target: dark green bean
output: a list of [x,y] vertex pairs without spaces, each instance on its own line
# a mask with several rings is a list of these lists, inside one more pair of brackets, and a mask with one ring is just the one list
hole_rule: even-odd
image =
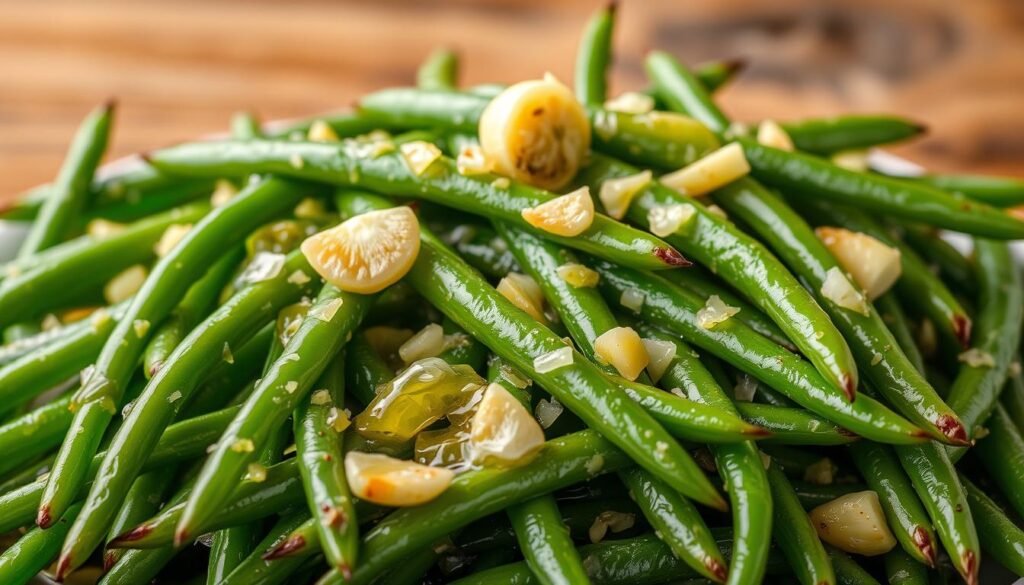
[[307,517],[306,511],[287,514],[282,517],[256,547],[254,552],[240,564],[222,581],[223,585],[272,585],[289,582],[289,577],[305,563],[307,559],[300,557],[265,560],[263,556],[265,551],[273,550],[280,541],[285,538],[296,528],[303,524]]
[[767,472],[774,512],[773,529],[773,539],[787,560],[802,585],[823,585],[835,583],[836,579],[828,556],[811,521],[804,511],[796,494],[785,475],[775,464],[769,466]]
[[346,347],[346,388],[358,402],[364,405],[370,404],[376,396],[376,388],[394,377],[394,373],[383,359],[368,342],[365,333],[357,332]]
[[869,573],[864,569],[848,554],[832,546],[824,545],[827,553],[832,562],[833,567],[838,585],[880,585],[880,583]]
[[935,230],[915,225],[904,225],[898,230],[903,240],[915,251],[932,266],[938,269],[940,276],[957,290],[970,298],[975,298],[977,294],[977,275],[973,263],[955,247],[940,236]]
[[[342,145],[319,143],[290,143],[270,141],[229,142],[188,144],[158,151],[150,157],[154,165],[171,172],[193,175],[221,175],[225,173],[268,172],[342,185],[361,187],[389,195],[421,198],[494,219],[499,219],[536,232],[521,216],[522,209],[534,207],[555,197],[552,193],[514,182],[506,189],[493,185],[498,176],[488,174],[469,176],[459,174],[454,160],[441,156],[422,176],[417,176],[409,167],[400,153],[383,154],[375,158],[354,156]],[[578,236],[567,237],[544,234],[548,239],[630,266],[655,270],[675,268],[689,264],[676,250],[656,237],[619,223],[606,216],[597,215],[588,229]]]
[[824,486],[802,481],[793,480],[791,483],[803,507],[807,510],[812,509],[822,504],[826,503],[844,495],[866,490],[869,487],[861,483],[836,483]]
[[254,379],[260,374],[260,370],[273,340],[276,336],[276,323],[270,323],[245,342],[240,349],[235,350],[228,346],[226,352],[222,350],[228,357],[214,366],[208,375],[182,410],[180,416],[189,417],[200,415],[231,405],[240,404],[251,390],[245,392],[245,387],[254,385]]
[[577,50],[574,77],[575,95],[580,102],[586,105],[602,105],[607,97],[607,72],[612,60],[612,37],[615,19],[615,3],[613,2],[595,12],[586,25]]
[[928,585],[929,579],[927,568],[901,549],[894,549],[885,555],[884,561],[888,585]]
[[847,444],[858,440],[857,435],[823,418],[803,409],[737,401],[735,407],[745,420],[771,432],[762,442],[790,445],[803,445],[826,446]]
[[[175,466],[168,466],[140,475],[132,485],[115,517],[108,534],[107,541],[112,540],[121,533],[154,515],[159,509],[164,496],[175,477],[177,470]],[[116,549],[106,549],[103,555],[103,569],[108,570],[116,564],[122,555],[123,551]]]
[[1024,181],[1017,178],[975,175],[954,174],[950,175],[927,174],[919,177],[911,177],[906,179],[915,182],[920,182],[997,207],[1010,207],[1024,204]]
[[535,576],[542,585],[568,585],[587,582],[587,576],[579,556],[570,537],[568,528],[562,523],[562,516],[553,497],[549,495],[543,495],[507,508],[507,513],[516,534],[520,549]]
[[19,585],[31,582],[37,574],[49,565],[58,553],[72,521],[81,509],[81,504],[74,504],[66,511],[65,516],[61,518],[48,529],[44,530],[38,527],[33,528],[0,554],[0,582],[10,585]]
[[927,131],[925,126],[898,116],[884,115],[844,115],[830,118],[812,118],[780,124],[799,150],[825,155],[846,150],[858,150],[905,140],[919,135]]
[[1011,368],[1006,386],[1003,391],[1001,396],[1002,404],[1010,416],[1010,419],[1016,423],[1018,432],[1024,434],[1024,377],[1021,373],[1019,368]]
[[24,260],[65,240],[69,235],[78,215],[88,204],[90,183],[108,144],[115,106],[114,102],[108,102],[90,113],[79,127],[57,177],[32,224],[19,250],[18,259]]
[[911,325],[894,293],[890,291],[875,299],[874,304],[879,315],[888,327],[904,354],[919,372],[926,372],[924,360],[918,347],[911,329]]
[[900,463],[895,454],[885,446],[867,442],[850,445],[850,454],[861,475],[871,489],[877,493],[888,524],[904,551],[918,562],[935,567],[937,540],[927,513],[918,497],[910,480],[900,467]]
[[1009,519],[996,503],[965,477],[961,474],[960,479],[964,486],[967,494],[967,499],[976,523],[980,542],[986,552],[990,554],[1008,569],[1019,575],[1024,575],[1024,531],[1013,520]]
[[4,457],[0,460],[0,474],[6,474],[55,449],[60,443],[64,435],[71,427],[73,415],[68,409],[70,402],[70,396],[64,396],[6,422],[0,427],[0,452],[4,453]]
[[990,476],[1018,514],[1024,515],[1024,440],[1005,408],[997,403],[985,424],[989,432],[979,443],[975,452]]

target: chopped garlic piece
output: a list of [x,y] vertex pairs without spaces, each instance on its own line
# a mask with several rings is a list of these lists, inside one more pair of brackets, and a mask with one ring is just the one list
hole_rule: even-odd
[[192,224],[173,224],[167,227],[154,247],[155,254],[159,257],[164,257],[180,243],[192,228]]
[[611,100],[606,101],[604,105],[605,110],[625,113],[630,114],[646,114],[650,112],[654,109],[655,105],[654,99],[650,96],[639,92],[625,92]]
[[493,180],[491,184],[495,188],[504,190],[510,187],[511,183],[510,179],[506,177],[500,177]]
[[459,173],[465,176],[471,176],[490,173],[493,169],[493,165],[487,160],[481,148],[477,145],[468,145],[462,149],[457,158],[456,163],[457,169]]
[[728,320],[739,312],[739,308],[730,306],[723,302],[718,295],[711,295],[707,300],[703,308],[698,311],[696,317],[698,324],[705,329],[712,329],[717,325]]
[[522,209],[521,214],[525,221],[534,227],[552,234],[568,237],[576,236],[587,230],[591,225],[595,216],[595,209],[589,192],[589,188],[584,186],[570,193],[557,197],[532,208]]
[[603,540],[607,534],[609,530],[613,533],[620,533],[633,527],[635,523],[636,517],[634,513],[625,513],[613,511],[604,511],[597,515],[593,523],[587,532],[591,543],[597,544]]
[[311,278],[305,272],[300,269],[298,269],[291,273],[287,279],[287,282],[299,285],[304,285],[311,281]]
[[243,438],[238,438],[229,446],[230,450],[239,453],[252,453],[255,449],[255,445],[251,439]]
[[285,391],[290,394],[294,393],[298,389],[298,385],[297,381],[292,380],[285,382],[284,387]]
[[958,361],[966,364],[972,367],[980,367],[993,368],[996,364],[994,357],[989,353],[977,348],[971,348],[958,355]]
[[373,454],[353,451],[346,454],[344,464],[348,483],[353,495],[366,501],[386,506],[398,507],[415,506],[431,501],[446,490],[455,476],[454,472],[448,469],[432,467],[379,454]]
[[252,462],[247,467],[247,472],[245,479],[254,483],[261,483],[265,481],[267,477],[267,468],[258,462]]
[[323,303],[319,303],[311,308],[308,314],[311,317],[326,322],[332,321],[334,317],[342,306],[344,302],[342,298],[335,298]]
[[770,147],[788,151],[794,151],[794,145],[791,138],[785,130],[777,123],[772,120],[765,120],[759,125],[757,139],[760,144]]
[[211,204],[215,207],[219,207],[226,203],[236,195],[237,195],[238,191],[234,184],[229,181],[224,179],[221,179],[216,182],[215,188],[210,198]]
[[737,401],[752,402],[758,387],[758,381],[754,378],[746,374],[742,374],[738,379],[737,383],[734,387],[734,397]]
[[827,456],[806,467],[804,474],[804,481],[818,485],[830,485],[833,483],[836,470],[835,464]]
[[60,328],[62,324],[59,318],[55,314],[50,313],[45,316],[42,320],[41,325],[41,330],[45,332]]
[[841,496],[810,511],[809,516],[820,538],[824,541],[844,551],[865,556],[876,556],[888,552],[896,545],[896,541],[888,526],[877,494],[873,491],[862,491]]
[[329,409],[326,423],[329,425],[336,431],[340,433],[345,431],[351,424],[351,420],[347,411],[333,406]]
[[631,288],[623,291],[623,292],[620,296],[620,305],[636,313],[640,312],[645,301],[645,296],[643,292],[637,289]]
[[857,290],[839,268],[833,267],[826,272],[826,279],[822,286],[820,291],[823,297],[839,306],[865,315],[869,315],[869,309],[864,295]]
[[659,237],[665,237],[676,233],[691,222],[696,213],[696,208],[690,204],[672,204],[650,208],[648,214],[649,232]]
[[661,378],[676,355],[677,348],[676,344],[669,341],[665,341],[657,339],[643,338],[642,342],[649,358],[649,362],[647,366],[647,371],[653,381],[657,383]]
[[533,366],[536,371],[541,374],[548,373],[553,371],[573,364],[574,355],[572,347],[562,347],[534,358],[533,362]]
[[529,276],[518,273],[510,273],[500,280],[496,288],[497,292],[538,321],[544,321],[543,310],[544,297],[539,285]]
[[146,336],[150,328],[150,321],[142,319],[137,319],[133,321],[133,329],[137,337],[141,339]]
[[487,387],[471,421],[469,443],[473,461],[479,464],[521,465],[528,462],[543,446],[545,439],[542,428],[525,407],[507,390],[499,384],[493,383]]
[[641,190],[653,180],[652,171],[646,170],[633,175],[609,179],[602,182],[599,193],[599,198],[607,214],[616,219],[623,219],[632,201]]
[[144,265],[138,264],[126,269],[112,278],[104,287],[104,298],[110,304],[115,304],[128,299],[134,295],[143,286],[148,274],[147,270]]
[[839,167],[856,172],[865,172],[869,169],[867,151],[861,150],[847,150],[834,153],[831,157],[832,163]]
[[567,263],[558,267],[556,271],[559,277],[572,286],[576,288],[591,288],[596,286],[599,281],[599,274],[595,271],[581,264],[575,263]]
[[426,326],[414,335],[399,347],[398,353],[403,362],[407,364],[426,358],[434,357],[442,353],[445,345],[443,328],[434,322]]
[[222,351],[222,360],[230,365],[234,365],[235,359],[228,342],[225,342]]
[[315,142],[338,142],[339,138],[333,128],[326,122],[318,119],[313,122],[310,127],[307,136],[308,140]]
[[310,400],[312,405],[321,406],[329,404],[332,402],[331,396],[329,391],[324,389],[313,392]]
[[748,174],[750,167],[741,146],[737,143],[731,143],[707,155],[693,163],[677,171],[662,176],[660,180],[665,185],[676,190],[685,195],[694,196],[702,195],[724,186]]
[[549,400],[545,399],[540,399],[535,408],[534,414],[536,419],[543,429],[548,429],[564,411],[564,406],[553,397]]
[[296,206],[293,212],[296,218],[304,219],[317,218],[323,217],[327,212],[323,202],[319,199],[311,197],[306,197]]
[[889,290],[901,275],[902,267],[900,251],[866,234],[840,228],[820,227],[815,230],[818,237],[834,256],[841,266],[867,294],[869,300],[874,300]]
[[442,157],[442,151],[435,145],[425,141],[412,141],[400,145],[400,151],[406,163],[416,176],[420,176],[437,160]]
[[102,239],[106,238],[124,231],[126,226],[121,223],[115,222],[100,218],[89,221],[86,228],[86,233],[93,238]]
[[283,268],[286,261],[286,256],[282,254],[270,252],[258,252],[252,259],[239,277],[239,281],[246,284],[252,284],[268,280],[277,276]]
[[629,380],[635,380],[640,373],[649,365],[649,359],[644,344],[636,331],[629,327],[617,327],[609,330],[597,337],[594,343],[595,353],[600,359],[614,367],[620,375]]

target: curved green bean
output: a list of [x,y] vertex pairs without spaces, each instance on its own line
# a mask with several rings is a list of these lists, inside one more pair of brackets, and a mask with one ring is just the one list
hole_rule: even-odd
[[614,27],[616,4],[612,2],[595,12],[586,25],[577,50],[574,74],[574,86],[576,98],[585,105],[602,105],[607,97],[607,71],[612,60],[612,35]]
[[906,140],[922,134],[927,130],[925,126],[902,117],[889,115],[844,115],[828,118],[813,118],[781,123],[782,128],[787,132],[797,149],[812,153],[825,155],[847,150],[859,150]]
[[990,476],[1018,514],[1024,514],[1024,439],[1006,410],[998,402],[985,424],[989,432],[987,436],[979,442],[975,452]]
[[71,522],[82,507],[80,503],[72,505],[62,517],[48,529],[33,528],[0,554],[0,582],[11,585],[19,585],[31,582],[37,574],[50,564],[59,551],[62,542],[68,531]]
[[976,523],[980,542],[986,552],[990,554],[1004,566],[1018,575],[1024,575],[1024,531],[1013,520],[1009,519],[996,503],[982,490],[969,481],[966,477],[960,474],[960,479],[965,489],[970,507]]
[[73,415],[68,409],[70,402],[70,396],[64,396],[8,421],[0,427],[0,452],[4,453],[4,457],[0,460],[0,474],[7,474],[56,448],[71,425]]
[[926,566],[918,562],[901,549],[894,549],[885,555],[884,560],[886,574],[889,585],[928,585],[929,577]]
[[[178,471],[175,466],[169,466],[140,475],[132,485],[115,517],[108,534],[107,541],[112,540],[124,531],[149,518],[159,510],[165,494]],[[103,555],[103,569],[108,570],[118,562],[122,555],[123,551],[116,549],[106,549]]]
[[773,539],[796,574],[798,581],[803,585],[829,585],[837,581],[829,558],[810,519],[804,511],[796,494],[785,475],[776,465],[769,465],[767,472],[774,512],[773,531]]
[[554,499],[549,495],[543,495],[507,508],[507,512],[527,564],[541,585],[570,585],[578,583],[587,583],[588,579],[579,555],[569,535],[569,530],[562,522],[562,516]]

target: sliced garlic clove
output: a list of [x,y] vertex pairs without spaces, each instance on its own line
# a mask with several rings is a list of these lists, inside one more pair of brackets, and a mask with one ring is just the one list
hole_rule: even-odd
[[455,475],[451,470],[423,465],[410,461],[397,459],[381,454],[373,454],[353,451],[346,454],[344,465],[349,486],[355,496],[366,501],[386,506],[397,507],[416,506],[433,500],[447,489]]
[[827,271],[825,281],[822,285],[820,292],[824,298],[834,303],[840,307],[866,315],[870,313],[864,294],[857,290],[846,276],[839,268],[833,267]]
[[902,268],[900,251],[866,234],[841,228],[827,227],[820,227],[815,230],[819,238],[834,256],[845,271],[850,274],[867,295],[869,300],[874,300],[886,292],[894,284],[901,274]]
[[822,540],[847,552],[868,556],[874,556],[886,553],[896,545],[896,541],[888,526],[877,495],[874,491],[863,491],[842,496],[813,509],[809,514],[811,520]]
[[602,182],[599,193],[599,198],[607,214],[616,219],[623,219],[632,201],[639,192],[652,181],[653,175],[649,169],[633,175],[608,179]]
[[470,436],[470,448],[474,462],[481,464],[517,465],[525,463],[541,449],[545,440],[542,428],[527,409],[500,384],[492,383],[487,388],[474,416],[471,421]]
[[534,227],[551,234],[568,237],[576,236],[587,230],[592,223],[595,216],[594,205],[587,187],[583,187],[577,190],[550,200],[535,207],[523,209],[521,214],[525,221]]
[[542,80],[525,81],[511,86],[494,98],[483,111],[479,124],[479,136],[481,148],[498,173],[547,190],[560,190],[574,177],[587,154],[590,144],[590,127],[585,110],[566,86],[549,76]]
[[674,172],[664,175],[660,179],[661,183],[680,192],[685,195],[694,196],[699,196],[724,186],[749,173],[750,167],[742,148],[738,143],[731,143]]
[[115,304],[126,300],[134,295],[143,285],[148,275],[146,267],[140,264],[129,267],[116,275],[109,281],[105,285],[103,291],[105,300],[110,304]]
[[526,312],[539,321],[544,321],[543,309],[544,297],[538,284],[529,276],[518,273],[510,273],[500,280],[496,288],[499,293],[519,308]]
[[401,345],[398,350],[399,355],[404,363],[409,364],[418,360],[437,356],[444,351],[445,344],[443,328],[434,322],[426,326]]
[[395,283],[406,274],[416,260],[420,245],[418,219],[409,207],[396,207],[389,209],[373,211],[354,217],[335,227],[309,237],[301,244],[301,249],[313,268],[328,282],[344,291],[365,294],[375,293]]
[[757,139],[760,144],[770,147],[788,151],[794,151],[794,145],[791,138],[788,134],[779,124],[772,120],[765,120],[759,125],[758,130]]
[[642,341],[636,331],[629,327],[617,327],[607,331],[595,339],[594,346],[595,352],[600,359],[614,367],[620,375],[629,380],[634,380],[649,365],[649,357]]

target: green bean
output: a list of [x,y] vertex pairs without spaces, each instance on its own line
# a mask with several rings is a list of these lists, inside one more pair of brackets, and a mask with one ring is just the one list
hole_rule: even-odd
[[825,545],[826,552],[831,560],[838,585],[880,585],[878,581],[869,573],[860,566],[856,561],[843,551],[829,545]]
[[56,448],[71,425],[73,415],[68,409],[70,402],[70,396],[64,396],[6,422],[0,428],[0,452],[4,453],[4,457],[0,460],[0,474],[6,474],[32,461]]
[[896,453],[904,470],[911,480],[918,495],[928,512],[937,533],[955,568],[969,584],[976,584],[980,558],[980,549],[971,511],[962,487],[945,449],[934,442],[921,445],[896,448]]
[[931,320],[942,334],[962,346],[967,348],[972,336],[972,323],[969,315],[945,284],[929,269],[924,261],[908,246],[888,233],[883,226],[862,210],[851,207],[828,204],[808,198],[800,201],[799,206],[803,213],[811,217],[813,222],[819,225],[835,225],[866,234],[900,251],[901,265],[901,274],[895,285],[895,291],[904,302],[914,307]]
[[543,495],[507,508],[507,513],[515,531],[519,546],[532,572],[542,585],[586,583],[587,577],[580,558],[569,535],[569,531],[562,521],[562,517],[554,498],[549,495]]
[[376,388],[394,377],[394,373],[369,343],[364,332],[358,332],[353,337],[346,348],[346,388],[358,402],[364,405],[370,404],[376,395]]
[[599,287],[608,299],[617,301],[628,291],[641,294],[644,300],[640,312],[642,319],[666,328],[747,373],[760,379],[802,406],[870,440],[898,444],[913,444],[923,440],[925,433],[868,396],[860,396],[851,404],[842,392],[822,378],[809,363],[752,331],[733,318],[707,330],[697,322],[696,313],[704,307],[704,301],[652,274],[645,274],[593,260],[591,264],[601,275]]
[[718,583],[725,583],[728,574],[727,567],[707,527],[697,511],[695,506],[658,480],[640,469],[634,468],[620,472],[621,479],[660,539],[668,545],[674,555],[701,575]]
[[[140,475],[132,485],[115,517],[108,534],[108,542],[126,530],[147,519],[157,512],[171,483],[175,478],[177,470],[173,465]],[[103,560],[104,569],[108,570],[115,565],[122,555],[123,551],[116,549],[108,549],[104,551]]]
[[[521,216],[522,209],[534,207],[555,197],[552,193],[515,182],[505,189],[493,185],[498,176],[488,174],[469,176],[459,174],[454,160],[441,156],[421,177],[412,172],[400,153],[383,154],[375,158],[352,156],[343,145],[316,143],[290,143],[267,141],[228,142],[191,143],[158,151],[151,156],[153,164],[167,171],[192,175],[221,175],[225,173],[268,172],[342,185],[351,185],[390,195],[421,198],[493,219],[499,219],[536,232]],[[597,215],[588,229],[578,236],[566,237],[544,233],[546,238],[633,267],[657,270],[683,266],[689,264],[676,250],[658,238],[619,223],[606,216]],[[301,159],[302,165],[292,164]]]
[[[33,336],[25,338],[0,346],[0,367],[6,366],[16,360],[61,340],[71,337],[80,338],[86,330],[91,334],[95,324],[89,319],[80,319],[80,320],[60,326],[41,331]],[[108,315],[124,308],[127,304],[123,302],[111,307],[102,308]],[[88,332],[84,335],[88,338]],[[100,317],[102,313],[95,316]]]
[[782,127],[789,135],[797,149],[813,153],[826,155],[846,150],[859,150],[905,140],[919,135],[927,131],[925,126],[898,116],[884,115],[845,115],[829,118],[813,118],[781,123]]
[[807,510],[812,509],[822,504],[833,500],[841,496],[869,489],[867,486],[861,483],[837,483],[830,485],[824,486],[802,481],[793,480],[791,483],[803,507]]
[[468,365],[479,373],[483,372],[487,366],[488,348],[469,335],[460,327],[446,316],[441,322],[445,336],[454,336],[458,341],[451,347],[447,349],[437,356],[448,363]]
[[440,234],[449,245],[453,247],[466,262],[491,279],[497,280],[512,272],[523,272],[515,258],[507,249],[507,245],[495,231],[489,226],[466,226],[464,230],[460,225],[452,231],[444,232]]
[[968,443],[967,434],[954,411],[944,403],[922,374],[901,350],[898,342],[870,303],[865,301],[866,315],[839,305],[821,293],[829,271],[843,269],[805,221],[779,197],[752,182],[741,185],[735,183],[717,191],[713,198],[731,214],[739,218],[760,236],[812,290],[818,291],[819,303],[846,338],[861,372],[896,410],[940,441],[962,445]]
[[33,321],[16,323],[3,330],[3,343],[8,344],[15,343],[22,340],[30,338],[42,332],[40,324]]
[[974,264],[955,247],[944,239],[934,230],[920,226],[912,225],[903,225],[899,231],[903,240],[924,259],[932,266],[937,268],[941,277],[952,285],[960,292],[973,299],[977,293],[977,276]]
[[358,528],[352,496],[345,478],[343,445],[343,435],[333,423],[335,418],[345,416],[341,411],[345,402],[344,373],[345,357],[339,355],[327,366],[316,386],[329,390],[331,402],[320,404],[300,399],[294,413],[294,433],[307,504],[311,514],[320,520],[316,524],[322,549],[330,564],[344,575],[356,561],[358,544]]
[[319,538],[319,531],[316,525],[318,521],[314,518],[309,518],[292,530],[286,537],[281,539],[273,546],[266,549],[261,557],[265,560],[270,561],[291,556],[299,556],[307,558],[314,556],[319,550],[320,543]]
[[71,522],[81,508],[81,504],[75,504],[69,508],[64,516],[46,530],[35,527],[23,535],[0,555],[0,582],[10,585],[26,584],[34,580],[37,574],[49,565],[60,550],[60,545],[67,533]]
[[176,543],[180,544],[196,534],[193,530],[194,525],[202,525],[225,503],[246,465],[253,460],[252,450],[237,448],[242,441],[259,448],[266,440],[270,431],[283,422],[299,402],[306,399],[314,383],[367,312],[373,297],[343,292],[332,286],[325,286],[297,331],[285,347],[284,354],[264,376],[203,467],[181,519],[176,536]]
[[457,88],[457,82],[459,66],[458,54],[450,49],[441,48],[433,51],[417,70],[417,86],[423,89],[432,90],[453,90]]
[[884,446],[867,442],[862,442],[850,446],[849,452],[855,464],[871,490],[877,493],[888,524],[904,551],[917,561],[931,567],[935,566],[937,540],[927,513],[918,497],[910,480],[900,467],[900,463],[895,454]]
[[322,122],[330,126],[337,136],[341,138],[354,137],[379,129],[378,125],[361,114],[346,110],[336,112],[329,112],[310,117],[278,124],[271,124],[265,131],[265,135],[270,138],[297,140],[304,140],[313,123]]
[[157,328],[143,354],[143,372],[147,378],[152,378],[181,341],[194,326],[213,309],[220,291],[232,275],[242,257],[242,248],[237,248],[225,254],[222,258],[212,265],[205,275],[193,284],[168,319]]
[[989,434],[979,442],[978,448],[975,452],[990,476],[1017,512],[1024,515],[1024,439],[1006,410],[998,402],[985,424]]
[[38,480],[44,474],[48,472],[55,457],[55,452],[51,451],[46,455],[38,459],[27,466],[23,467],[21,471],[7,477],[0,484],[0,494],[11,492],[23,487],[28,484]]
[[928,174],[918,177],[910,177],[905,179],[914,182],[919,182],[997,207],[1010,207],[1024,204],[1024,181],[1016,178],[991,176],[955,174],[950,175]]
[[76,133],[64,162],[56,179],[31,226],[19,250],[18,258],[23,261],[39,252],[62,242],[67,238],[73,226],[77,215],[87,205],[92,178],[107,147],[115,106],[114,102],[108,102],[90,113],[82,123]]
[[232,395],[231,391],[239,391],[246,396],[245,387],[254,385],[254,380],[260,373],[260,369],[275,335],[276,323],[270,323],[245,342],[240,349],[234,350],[228,345],[227,352],[222,351],[222,358],[226,353],[226,358],[213,367],[208,375],[182,410],[180,416],[190,417],[211,412],[229,405],[241,404],[241,400],[236,399],[238,394]]
[[254,584],[269,585],[288,581],[290,575],[299,569],[306,559],[302,558],[283,558],[270,561],[263,559],[264,551],[272,550],[281,539],[285,538],[305,521],[307,516],[304,511],[288,514],[283,516],[257,546],[254,552],[233,570],[222,583],[226,585],[231,584]]
[[928,574],[926,567],[900,549],[894,549],[885,555],[884,561],[888,585],[928,585],[929,581]]
[[694,266],[685,271],[670,271],[665,273],[666,278],[671,282],[703,298],[708,298],[713,295],[717,295],[725,304],[741,310],[734,316],[757,332],[791,351],[797,351],[796,347],[775,323],[758,308],[716,281],[714,276],[705,272],[701,267]]
[[974,248],[980,281],[979,313],[976,322],[972,350],[988,358],[979,364],[962,363],[946,401],[959,414],[970,434],[988,418],[998,399],[998,395],[1006,380],[1011,361],[1017,359],[1021,327],[1024,322],[1024,284],[1020,271],[1008,245],[1000,241],[976,239]]
[[194,203],[142,220],[120,232],[105,238],[83,236],[44,251],[21,263],[17,261],[7,265],[8,276],[0,285],[0,324],[8,324],[75,302],[80,302],[83,295],[98,289],[127,267],[148,261],[154,256],[153,247],[167,228],[173,224],[196,222],[210,209],[207,203]]
[[874,300],[874,305],[879,315],[888,327],[903,353],[919,372],[926,372],[924,360],[917,345],[908,319],[894,293],[890,290]]
[[800,583],[804,585],[821,585],[834,583],[836,580],[830,560],[810,519],[804,511],[796,494],[788,479],[776,465],[769,465],[767,472],[774,512],[773,529],[773,538],[795,573]]
[[1011,367],[1006,387],[1004,389],[1001,398],[1003,406],[1017,426],[1018,432],[1024,434],[1024,377],[1019,370]]
[[245,111],[241,111],[234,114],[231,119],[231,136],[239,140],[254,139],[262,136],[262,126],[258,118],[251,112]]
[[280,308],[298,300],[308,290],[287,279],[297,270],[311,272],[307,261],[298,251],[288,257],[281,270],[276,276],[249,286],[233,296],[229,302],[220,307],[186,337],[157,374],[149,383],[114,436],[98,474],[99,479],[89,491],[86,507],[73,526],[67,549],[62,555],[65,568],[81,562],[90,550],[97,544],[108,527],[112,511],[138,474],[159,434],[171,421],[192,393],[204,374],[223,357],[223,345],[239,345],[261,328]]
[[[186,420],[170,426],[160,437],[142,471],[150,470],[203,455],[209,444],[217,439],[226,427],[239,408],[235,407]],[[0,532],[6,532],[31,522],[43,493],[44,483],[40,480],[23,486],[13,491],[0,495]],[[92,477],[99,468],[105,452],[101,452],[94,457],[88,475]]]
[[990,554],[1000,563],[1017,575],[1024,575],[1024,531],[1002,511],[998,505],[982,490],[969,481],[966,477],[960,474],[960,479],[966,491],[967,499],[976,523],[980,542],[986,552]]
[[847,444],[858,440],[857,435],[829,421],[803,409],[737,401],[735,408],[746,421],[768,430],[771,434],[760,442],[794,445],[830,446]]
[[[405,555],[429,545],[435,540],[474,520],[499,511],[510,505],[559,489],[600,474],[617,470],[629,464],[628,457],[591,429],[548,441],[538,457],[520,467],[471,471],[458,476],[442,494],[430,502],[420,506],[400,509],[386,517],[363,537],[361,555],[363,559],[348,582],[355,585],[367,583],[401,560]],[[324,585],[343,581],[338,571],[332,571],[322,579]]]
[[[711,446],[719,472],[725,480],[726,488],[733,510],[734,543],[728,573],[727,584],[736,585],[761,581],[767,562],[772,524],[773,506],[765,470],[757,448],[751,441],[740,443]],[[735,407],[696,353],[679,340],[648,327],[640,327],[646,336],[674,343],[677,348],[659,383],[664,387],[685,389],[686,395],[692,399],[735,412]]]
[[597,11],[589,20],[585,28],[577,50],[574,77],[575,95],[580,102],[586,105],[602,105],[607,97],[607,72],[612,60],[612,37],[615,19],[615,5],[613,1]]
[[[828,381],[851,392],[856,386],[856,368],[846,342],[814,299],[791,273],[760,243],[743,233],[726,220],[710,212],[695,200],[684,197],[654,181],[636,194],[627,214],[629,221],[647,227],[649,211],[660,206],[689,203],[696,211],[688,227],[668,237],[677,246],[731,285],[767,314],[803,352]],[[594,190],[607,179],[637,174],[638,168],[592,153],[589,166],[581,171],[580,179]]]

